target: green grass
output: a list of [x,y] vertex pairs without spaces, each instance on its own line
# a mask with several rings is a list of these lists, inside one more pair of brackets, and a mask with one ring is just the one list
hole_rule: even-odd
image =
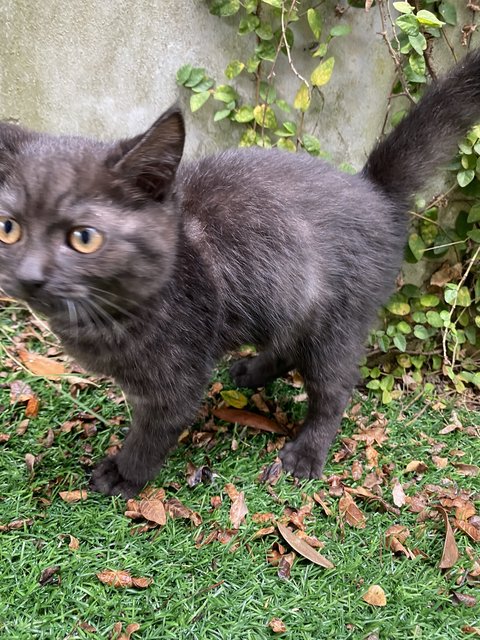
[[[109,637],[115,622],[141,624],[133,639],[218,640],[261,640],[276,636],[267,626],[272,617],[282,618],[288,631],[280,637],[298,640],[365,638],[374,633],[382,640],[419,638],[459,640],[464,624],[480,626],[480,607],[452,606],[450,590],[473,595],[478,587],[455,583],[470,565],[465,549],[476,546],[463,535],[455,533],[461,556],[455,568],[447,573],[438,569],[444,538],[443,524],[429,520],[424,525],[404,506],[399,516],[376,511],[373,505],[356,502],[368,518],[365,530],[340,525],[337,498],[326,495],[334,514],[328,518],[317,505],[306,529],[326,543],[322,551],[336,566],[328,571],[297,556],[289,580],[281,580],[265,556],[278,534],[252,540],[253,535],[261,526],[249,518],[229,545],[217,541],[196,549],[196,536],[217,526],[228,528],[230,502],[222,487],[229,481],[244,493],[250,514],[270,511],[280,518],[286,505],[299,508],[304,502],[302,495],[329,489],[323,480],[298,483],[283,475],[271,495],[257,479],[261,468],[276,457],[265,448],[276,437],[233,427],[218,435],[212,449],[181,446],[171,456],[155,483],[202,515],[203,524],[196,528],[190,521],[169,519],[163,528],[132,536],[132,521],[124,517],[125,501],[91,494],[85,502],[67,505],[57,494],[62,490],[87,488],[86,472],[79,459],[83,455],[98,461],[117,427],[96,422],[97,434],[84,440],[79,430],[56,434],[52,447],[47,448],[38,440],[82,411],[76,403],[102,414],[107,422],[127,410],[106,397],[107,386],[85,388],[73,399],[68,384],[50,383],[26,373],[2,354],[0,399],[0,431],[11,435],[9,442],[1,445],[0,484],[0,525],[18,518],[33,518],[33,525],[0,534],[0,637],[14,640]],[[463,450],[462,462],[474,464],[478,461],[478,438],[458,430],[443,436],[437,433],[449,421],[452,407],[424,412],[411,426],[404,427],[423,407],[421,399],[400,418],[402,403],[388,406],[389,438],[379,450],[381,465],[394,465],[391,477],[399,477],[408,495],[415,495],[428,484],[442,485],[448,480],[480,497],[480,478],[461,476],[451,465],[440,471],[431,463],[431,445],[421,432],[447,445],[438,455],[450,457],[451,449]],[[40,411],[23,436],[16,435],[16,427],[25,417],[25,405],[10,403],[9,385],[14,378],[27,381],[40,399]],[[406,544],[423,552],[413,560],[394,556],[384,546],[384,531],[393,523],[406,524],[412,533]],[[154,578],[148,590],[117,589],[103,585],[95,575],[106,568],[128,570],[134,575]],[[305,408],[292,400],[299,390],[278,381],[267,391],[292,419],[299,419]],[[5,336],[18,334],[27,318],[10,307],[1,314],[2,344],[13,354],[16,346]],[[211,485],[186,486],[185,474],[187,460],[197,465],[208,463],[217,475]],[[381,584],[387,597],[387,606],[376,609],[361,600],[369,585]],[[324,474],[342,473],[356,459],[364,461],[364,446],[360,444],[354,457],[342,463],[329,462]],[[420,480],[402,472],[411,459],[426,461],[428,470]],[[58,565],[60,581],[42,586],[38,582],[43,569]],[[457,411],[464,425],[480,425],[478,412]],[[25,463],[25,454],[43,455],[30,478]],[[375,408],[372,400],[360,397],[363,415],[369,416]],[[342,435],[350,436],[359,430],[354,422],[346,418]],[[221,508],[210,511],[210,498],[219,494],[224,498]],[[80,541],[79,550],[69,550],[67,533]],[[41,342],[26,335],[28,349],[42,349]],[[384,499],[392,502],[390,484],[383,484]],[[78,625],[86,621],[97,630],[89,633]],[[223,368],[217,375],[231,388]],[[182,486],[177,492],[168,485],[176,481]],[[238,441],[238,450],[231,451],[232,438]],[[352,477],[344,482],[353,487]]]

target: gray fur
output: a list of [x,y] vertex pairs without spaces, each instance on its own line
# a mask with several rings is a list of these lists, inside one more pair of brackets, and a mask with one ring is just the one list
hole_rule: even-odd
[[[132,403],[134,420],[121,452],[96,466],[91,487],[104,493],[131,496],[156,474],[181,431],[192,422],[216,361],[227,351],[249,341],[262,350],[259,356],[234,363],[231,374],[241,386],[257,386],[295,366],[303,375],[309,397],[308,415],[300,434],[280,452],[285,469],[300,477],[319,477],[356,379],[363,344],[379,307],[390,297],[401,264],[407,225],[405,212],[410,194],[424,184],[438,165],[454,153],[456,140],[480,115],[480,55],[476,52],[453,70],[372,153],[362,174],[346,175],[315,158],[272,150],[232,150],[192,163],[180,163],[184,139],[183,118],[176,108],[165,113],[144,136],[109,144],[83,139],[42,135],[9,125],[0,125],[0,215],[15,218],[23,229],[21,241],[12,245],[0,244],[0,286],[11,295],[23,299],[45,314],[68,352],[88,369],[114,377]],[[74,251],[65,240],[71,227],[94,226],[106,235],[103,248],[87,256]]]

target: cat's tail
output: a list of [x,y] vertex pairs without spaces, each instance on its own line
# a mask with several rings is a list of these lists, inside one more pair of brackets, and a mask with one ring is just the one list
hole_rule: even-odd
[[390,134],[374,148],[367,161],[362,173],[396,201],[406,205],[412,196],[422,188],[441,166],[448,164],[454,156],[459,141],[471,126],[480,121],[480,48],[468,55],[445,76],[430,86],[424,96]]

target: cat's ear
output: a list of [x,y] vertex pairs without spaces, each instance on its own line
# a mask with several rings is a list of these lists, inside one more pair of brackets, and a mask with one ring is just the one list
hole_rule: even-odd
[[131,183],[138,189],[153,199],[161,199],[170,188],[173,182],[177,168],[182,156],[185,138],[185,126],[181,111],[176,107],[172,107],[155,122],[147,132],[128,140],[121,141],[107,159],[107,164],[124,181]]
[[14,158],[23,144],[34,138],[36,134],[17,125],[4,122],[0,122],[0,181],[3,181],[14,163]]

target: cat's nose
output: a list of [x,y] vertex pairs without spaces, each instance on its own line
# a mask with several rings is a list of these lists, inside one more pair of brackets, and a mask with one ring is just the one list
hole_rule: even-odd
[[28,296],[34,295],[40,291],[43,286],[45,282],[45,278],[36,277],[38,278],[19,278],[19,282],[22,288]]

